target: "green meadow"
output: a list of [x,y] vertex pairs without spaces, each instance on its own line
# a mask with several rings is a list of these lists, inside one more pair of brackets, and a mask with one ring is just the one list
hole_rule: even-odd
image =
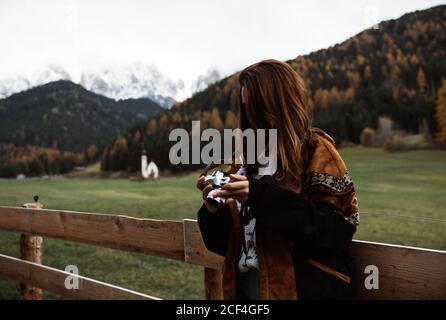
[[[354,180],[359,202],[361,217],[356,239],[446,250],[446,151],[428,150],[393,153],[388,153],[378,149],[349,148],[340,150]],[[202,199],[195,187],[196,173],[182,176],[164,178],[158,181],[136,182],[125,179],[88,179],[74,178],[28,179],[21,181],[0,179],[0,206],[19,206],[23,203],[32,201],[33,195],[38,194],[45,208],[116,214],[159,219],[174,219],[195,218]],[[203,273],[202,268],[181,262],[118,251],[44,238],[44,264],[61,269],[68,265],[77,265],[82,275],[166,299],[203,299]],[[19,252],[19,234],[0,231],[0,253],[18,257]],[[0,299],[18,299],[18,283],[0,278]],[[44,298],[58,298],[46,293]]]

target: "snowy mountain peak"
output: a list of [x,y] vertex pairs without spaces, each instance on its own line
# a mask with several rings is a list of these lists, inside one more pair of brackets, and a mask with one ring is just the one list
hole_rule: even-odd
[[192,93],[199,92],[204,90],[210,85],[215,83],[221,79],[222,78],[220,74],[216,68],[209,68],[205,75],[200,75],[193,83],[191,86],[191,91]]
[[111,68],[104,68],[83,73],[81,77],[80,84],[89,90],[115,99],[123,99],[147,97],[157,102],[165,108],[169,108],[178,98],[183,96],[185,86],[183,80],[173,80],[159,72],[156,66],[144,64],[140,62],[137,62],[132,65],[126,67],[122,66]]
[[[156,102],[166,108],[170,108],[175,102],[175,101],[184,97],[185,86],[183,80],[174,80],[163,74],[159,71],[155,65],[145,64],[141,62],[136,62],[132,65],[106,68],[99,68],[82,72],[79,83],[88,90],[117,100],[146,97]],[[30,76],[22,75],[0,79],[0,99],[36,86],[59,80],[72,80],[70,73],[60,66],[49,66],[43,70]]]
[[60,66],[55,65],[51,65],[42,70],[31,75],[25,75],[23,74],[12,77],[0,79],[0,98],[4,98],[16,93],[41,85],[58,80],[69,80],[81,85],[88,90],[117,100],[121,100],[133,98],[148,98],[156,102],[161,106],[165,108],[169,108],[177,101],[181,101],[196,92],[203,91],[210,85],[220,80],[221,76],[216,68],[210,68],[205,74],[201,75],[187,89],[183,80],[173,79],[159,71],[156,65],[140,62],[136,62],[125,66],[99,67],[83,71],[78,81],[74,81],[72,75],[67,70]]

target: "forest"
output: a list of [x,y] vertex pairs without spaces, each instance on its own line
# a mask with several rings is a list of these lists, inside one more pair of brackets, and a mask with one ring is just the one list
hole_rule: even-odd
[[63,174],[78,166],[84,166],[90,163],[102,149],[119,135],[125,132],[134,122],[165,110],[154,102],[145,98],[121,100],[117,101],[95,94],[76,84],[69,81],[55,81],[10,96],[4,99],[0,99],[0,177],[14,177],[20,173],[26,176],[39,176],[47,174]]
[[[338,145],[360,144],[364,129],[376,130],[381,118],[389,119],[397,131],[411,133],[423,133],[443,142],[442,133],[446,130],[444,104],[439,91],[443,80],[446,76],[446,6],[439,6],[430,9],[407,14],[398,19],[382,22],[377,27],[366,30],[342,43],[286,62],[304,78],[309,95],[312,114],[312,126],[319,127],[331,135]],[[135,124],[126,134],[120,136],[104,149],[101,156],[101,168],[106,171],[121,170],[138,171],[140,167],[140,156],[143,149],[163,169],[178,171],[196,168],[192,166],[174,166],[169,162],[168,155],[171,144],[168,140],[168,132],[175,128],[184,128],[190,130],[191,120],[200,120],[202,129],[213,128],[220,130],[237,127],[237,122],[239,85],[237,72],[184,101],[176,103],[173,108],[161,114]]]

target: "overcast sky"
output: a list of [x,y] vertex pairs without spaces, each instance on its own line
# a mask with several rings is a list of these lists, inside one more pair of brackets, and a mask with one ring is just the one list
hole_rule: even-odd
[[60,0],[0,0],[0,78],[20,72],[27,74],[36,72],[49,64],[62,66],[69,70],[75,81],[81,71],[101,66],[130,64],[139,61],[156,64],[162,72],[175,79],[183,79],[188,86],[198,75],[206,72],[210,67],[216,67],[224,74],[229,74],[261,59],[270,58],[284,60],[341,42],[382,20],[396,18],[408,12],[446,3],[446,1],[414,0],[340,0],[336,1],[320,0],[260,0],[231,0],[219,1],[213,0],[84,0],[80,1]]

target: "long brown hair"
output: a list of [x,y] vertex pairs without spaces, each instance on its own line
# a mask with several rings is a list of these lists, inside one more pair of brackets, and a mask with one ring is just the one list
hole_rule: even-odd
[[277,173],[285,178],[285,183],[296,187],[300,185],[302,172],[301,153],[301,145],[310,123],[310,116],[307,92],[303,79],[288,64],[275,60],[265,60],[245,68],[239,75],[240,88],[245,87],[247,101],[243,105],[240,91],[240,127],[243,131],[248,128],[257,129],[277,129]]

